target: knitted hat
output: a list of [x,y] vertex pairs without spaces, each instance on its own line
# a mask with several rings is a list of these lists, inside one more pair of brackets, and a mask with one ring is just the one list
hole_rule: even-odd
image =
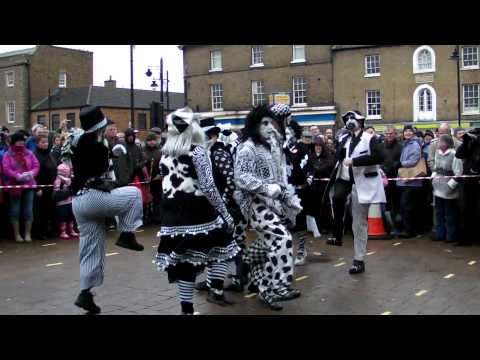
[[20,141],[24,141],[26,140],[25,136],[22,132],[18,131],[11,135],[10,140],[10,144],[13,145],[17,142]]
[[154,133],[149,133],[146,138],[147,143],[149,141],[156,141],[157,137],[158,136]]
[[410,131],[414,132],[413,126],[411,125],[404,125],[403,132],[407,130],[412,130]]
[[424,136],[429,136],[433,138],[434,138],[434,135],[432,131],[430,130],[426,130]]
[[89,106],[81,110],[80,115],[80,120],[82,128],[86,133],[91,133],[101,129],[107,126],[107,120],[101,110],[98,106]]

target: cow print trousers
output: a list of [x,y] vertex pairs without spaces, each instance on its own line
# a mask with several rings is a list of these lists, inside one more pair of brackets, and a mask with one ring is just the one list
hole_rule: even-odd
[[250,225],[256,232],[257,238],[244,253],[244,262],[250,266],[249,280],[251,284],[258,286],[260,294],[266,299],[271,299],[278,295],[282,295],[286,293],[293,280],[293,246],[292,237],[286,226],[284,221],[258,198],[252,202],[251,215],[249,221]]

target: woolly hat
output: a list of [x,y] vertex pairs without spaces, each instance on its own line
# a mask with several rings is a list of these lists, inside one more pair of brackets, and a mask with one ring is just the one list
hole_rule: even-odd
[[24,141],[26,140],[25,136],[22,132],[18,131],[11,135],[10,140],[10,144],[13,145],[17,142],[20,141]]
[[410,131],[415,132],[412,125],[404,125],[403,132],[407,130],[412,130]]
[[146,138],[147,143],[148,141],[152,141],[155,140],[156,142],[157,136],[155,133],[149,133]]

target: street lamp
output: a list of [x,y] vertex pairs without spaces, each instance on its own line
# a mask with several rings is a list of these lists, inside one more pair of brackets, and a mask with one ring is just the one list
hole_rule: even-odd
[[460,72],[460,64],[461,58],[460,56],[459,45],[456,45],[456,46],[451,56],[450,55],[450,60],[456,60],[457,64],[457,89],[458,107],[457,111],[458,121],[458,126],[461,127],[461,93]]
[[[158,79],[160,82],[160,117],[163,122],[164,116],[164,110],[163,85],[164,81],[163,74],[163,58],[161,58],[160,61],[160,66],[149,66],[145,75],[151,78],[153,74],[150,68],[159,69],[159,78],[157,78],[153,77],[152,79],[152,84],[149,86],[155,89],[159,86],[156,82]],[[168,70],[167,72],[167,109],[168,111],[169,104],[168,83],[169,83],[168,74]],[[154,124],[155,127],[159,124]]]

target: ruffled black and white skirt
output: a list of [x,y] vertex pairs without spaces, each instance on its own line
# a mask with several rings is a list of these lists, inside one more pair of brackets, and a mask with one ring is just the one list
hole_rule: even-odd
[[162,227],[157,235],[160,242],[155,256],[153,262],[159,271],[165,271],[169,272],[170,278],[174,279],[175,267],[181,263],[189,263],[198,269],[198,271],[202,271],[204,266],[216,261],[220,262],[229,260],[236,256],[240,249],[233,239],[232,234],[227,232],[222,226],[223,222],[220,217],[211,223],[191,226],[171,227]]

